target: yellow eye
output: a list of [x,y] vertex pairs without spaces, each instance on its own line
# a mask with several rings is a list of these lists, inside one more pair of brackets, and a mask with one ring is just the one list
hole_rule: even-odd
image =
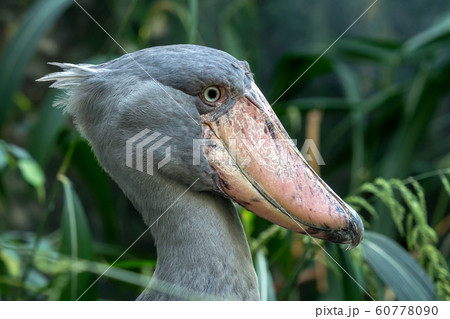
[[206,102],[212,103],[216,102],[220,99],[221,95],[221,93],[220,89],[216,86],[208,86],[203,92],[203,98],[204,98]]

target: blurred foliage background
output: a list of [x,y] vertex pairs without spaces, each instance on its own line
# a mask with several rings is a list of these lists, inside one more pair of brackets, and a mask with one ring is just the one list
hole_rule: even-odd
[[[450,93],[450,3],[446,1],[378,1],[320,60],[316,60],[374,1],[245,0],[217,1],[175,0],[79,1],[80,5],[128,52],[151,46],[180,43],[194,43],[219,48],[250,64],[257,83],[273,106],[292,138],[313,139],[319,147],[326,166],[312,165],[338,194],[342,195],[363,216],[367,232],[362,245],[351,251],[333,244],[320,243],[333,260],[308,238],[286,231],[242,210],[242,220],[249,239],[264,300],[370,300],[371,296],[377,300],[450,300],[449,260],[450,242]],[[55,70],[45,62],[99,63],[124,54],[118,45],[71,0],[2,0],[0,24],[0,300],[76,300],[145,229],[139,215],[117,187],[99,166],[90,149],[75,130],[71,121],[58,109],[51,107],[57,92],[34,80]],[[145,236],[134,246],[83,295],[82,300],[134,300],[146,284],[156,265],[156,254],[150,236]],[[280,95],[306,70],[305,74],[279,99]]]

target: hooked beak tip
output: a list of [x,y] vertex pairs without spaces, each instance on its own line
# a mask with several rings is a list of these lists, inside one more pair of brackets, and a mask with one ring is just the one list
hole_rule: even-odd
[[361,241],[362,241],[364,232],[364,227],[361,219],[354,209],[352,208],[348,205],[346,205],[349,213],[349,229],[351,237],[351,243],[347,248],[346,250],[350,250],[358,246]]

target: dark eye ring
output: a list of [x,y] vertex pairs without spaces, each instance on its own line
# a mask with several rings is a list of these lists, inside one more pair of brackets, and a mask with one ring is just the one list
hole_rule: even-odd
[[205,101],[205,102],[210,103],[214,103],[218,101],[221,97],[221,90],[216,86],[210,86],[206,88],[205,88],[202,94]]

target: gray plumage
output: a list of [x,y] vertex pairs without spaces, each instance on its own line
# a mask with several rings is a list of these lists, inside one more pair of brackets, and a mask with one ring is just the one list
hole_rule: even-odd
[[[253,80],[248,65],[221,51],[199,46],[187,45],[172,46],[151,48],[132,53],[100,65],[77,65],[65,63],[52,63],[64,70],[44,77],[41,81],[55,81],[52,87],[65,90],[66,94],[59,102],[74,119],[77,127],[90,144],[101,165],[123,190],[143,217],[146,224],[151,225],[195,180],[199,179],[150,230],[155,240],[158,257],[153,288],[159,285],[165,289],[152,290],[152,281],[139,300],[166,300],[191,298],[182,291],[192,291],[202,298],[255,300],[259,298],[257,281],[248,245],[237,212],[230,200],[223,197],[215,182],[216,176],[202,153],[199,165],[192,166],[192,140],[202,138],[200,115],[210,111],[211,107],[201,101],[199,94],[208,85],[227,86],[232,94],[226,102],[232,104],[240,97]],[[126,140],[145,128],[171,137],[171,161],[151,176],[126,166],[125,151]],[[154,154],[155,163],[165,158],[164,149],[160,147]]]

